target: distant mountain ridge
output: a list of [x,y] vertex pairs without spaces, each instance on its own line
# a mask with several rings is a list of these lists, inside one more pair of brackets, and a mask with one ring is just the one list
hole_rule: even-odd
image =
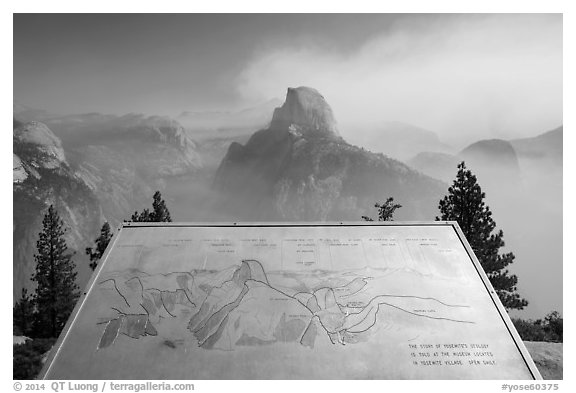
[[455,149],[442,141],[435,132],[419,127],[397,121],[387,121],[375,123],[369,126],[356,126],[353,128],[354,132],[348,138],[351,143],[363,146],[369,146],[371,151],[380,152],[396,159],[406,162],[419,153],[424,152],[430,152],[448,154],[453,154]]
[[499,139],[480,140],[471,144],[456,154],[450,154],[427,151],[422,151],[407,161],[408,165],[428,175],[444,181],[449,181],[455,176],[457,163],[464,160],[472,168],[486,173],[485,178],[494,175],[486,172],[500,172],[500,176],[510,176],[521,177],[522,166],[527,170],[533,170],[532,166],[540,166],[553,165],[561,167],[563,154],[563,125],[555,129],[541,134],[534,137],[517,139],[508,141]]
[[281,104],[281,101],[277,99],[270,99],[260,104],[237,111],[185,111],[176,117],[176,120],[181,123],[184,127],[195,132],[200,131],[211,131],[224,132],[238,130],[244,131],[253,130],[264,126],[270,122],[273,109]]
[[490,162],[490,164],[495,165],[511,166],[516,167],[518,166],[518,161],[516,153],[510,142],[498,139],[488,139],[479,141],[472,144],[467,147],[460,152],[459,155],[470,160],[485,160]]
[[507,141],[498,139],[488,139],[475,142],[453,155],[434,152],[422,152],[406,162],[412,167],[428,175],[451,184],[456,176],[458,164],[464,160],[466,167],[476,175],[483,189],[491,198],[506,199],[511,195],[520,191],[522,187],[523,177],[518,157],[511,143]]
[[527,159],[542,160],[559,165],[562,165],[563,153],[563,125],[552,130],[539,135],[535,137],[515,139],[510,141],[521,159]]
[[459,155],[466,163],[468,168],[478,175],[487,189],[495,192],[510,193],[517,192],[522,183],[522,175],[517,154],[510,142],[498,139],[488,139],[479,141],[472,144],[461,151]]

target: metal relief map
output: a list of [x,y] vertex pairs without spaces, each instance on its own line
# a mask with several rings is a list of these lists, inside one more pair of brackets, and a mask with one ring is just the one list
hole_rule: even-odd
[[178,225],[154,226],[126,224],[118,234],[45,367],[44,379],[441,379],[532,379],[540,376],[513,328],[496,304],[453,224],[435,224],[343,225],[248,225],[210,226]]

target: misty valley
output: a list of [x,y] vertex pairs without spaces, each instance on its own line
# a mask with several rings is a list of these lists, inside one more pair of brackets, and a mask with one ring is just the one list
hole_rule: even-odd
[[[456,175],[458,162],[464,161],[477,176],[498,227],[505,232],[506,250],[515,252],[516,261],[511,270],[520,277],[519,291],[527,294],[530,315],[539,316],[553,309],[561,309],[562,255],[562,127],[533,136],[514,140],[495,139],[479,140],[462,148],[454,147],[432,131],[385,119],[371,133],[374,137],[357,146],[346,141],[355,129],[340,129],[330,105],[317,90],[308,87],[288,88],[285,101],[270,100],[259,106],[237,112],[185,112],[175,118],[129,114],[121,116],[92,113],[76,115],[58,115],[14,104],[13,137],[13,234],[14,302],[25,287],[33,293],[34,252],[44,212],[52,203],[69,229],[66,233],[67,245],[76,252],[73,258],[78,270],[77,281],[82,289],[92,274],[84,249],[93,244],[103,223],[108,221],[114,230],[136,211],[148,206],[156,189],[161,191],[175,222],[273,221],[360,221],[362,216],[375,216],[374,204],[392,196],[402,206],[393,217],[398,221],[433,220],[439,215],[438,204]],[[544,283],[536,266],[545,265],[548,279]],[[538,298],[529,297],[535,287],[545,294]]]

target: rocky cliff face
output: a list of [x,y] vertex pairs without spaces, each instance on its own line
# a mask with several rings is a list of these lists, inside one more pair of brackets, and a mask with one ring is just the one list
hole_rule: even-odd
[[[104,148],[120,153],[131,161],[134,167],[138,167],[139,171],[154,176],[166,176],[182,174],[196,169],[202,165],[197,149],[196,143],[183,127],[176,121],[170,118],[161,116],[145,116],[137,114],[130,114],[122,116],[105,115],[95,113],[89,114],[56,117],[45,120],[48,125],[61,140],[67,152],[84,154],[87,147],[97,146],[101,152]],[[70,157],[71,165],[81,163],[74,157]]]
[[374,215],[374,203],[392,196],[405,207],[398,211],[397,219],[433,219],[437,203],[446,187],[442,183],[414,171],[405,165],[380,154],[375,154],[347,143],[339,136],[332,110],[321,95],[315,89],[300,87],[288,90],[285,103],[274,111],[273,119],[269,127],[254,133],[245,145],[235,143],[231,145],[216,174],[214,187],[223,194],[222,206],[229,211],[232,216],[248,220],[359,220],[362,215]]
[[85,247],[93,242],[93,235],[98,231],[103,219],[100,207],[95,195],[81,177],[77,176],[70,167],[60,141],[45,124],[37,122],[15,124],[13,139],[14,160],[13,175],[13,269],[14,273],[13,290],[14,300],[18,300],[23,286],[32,291],[33,285],[30,279],[35,267],[33,255],[36,251],[36,242],[42,229],[42,220],[48,205],[53,204],[69,229],[65,236],[70,250],[78,252],[74,259],[77,266],[79,284],[84,286],[90,274],[88,264],[83,252]]
[[56,135],[60,136],[71,167],[96,195],[106,216],[112,218],[112,223],[117,223],[128,218],[136,210],[141,210],[143,206],[148,206],[155,190],[165,191],[167,181],[174,177],[189,175],[203,166],[202,161],[198,153],[198,146],[187,131],[176,121],[168,117],[133,114],[117,116],[94,113],[80,115],[57,117],[46,120]]
[[15,143],[22,152],[22,154],[26,154],[30,164],[36,167],[40,166],[44,168],[51,169],[59,167],[66,161],[61,142],[50,130],[47,126],[41,123],[35,121],[21,124],[15,128],[13,138]]
[[277,129],[287,129],[297,132],[305,132],[312,133],[326,137],[339,137],[336,125],[336,121],[331,108],[320,93],[316,90],[308,87],[300,87],[298,88],[288,88],[285,103],[280,107],[275,109],[271,123],[270,128]]

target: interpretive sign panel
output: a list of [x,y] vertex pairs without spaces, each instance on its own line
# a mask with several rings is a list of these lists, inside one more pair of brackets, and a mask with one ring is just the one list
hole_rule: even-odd
[[45,379],[534,379],[541,377],[456,223],[371,223],[343,224],[167,224],[127,223],[115,237],[42,371]]

